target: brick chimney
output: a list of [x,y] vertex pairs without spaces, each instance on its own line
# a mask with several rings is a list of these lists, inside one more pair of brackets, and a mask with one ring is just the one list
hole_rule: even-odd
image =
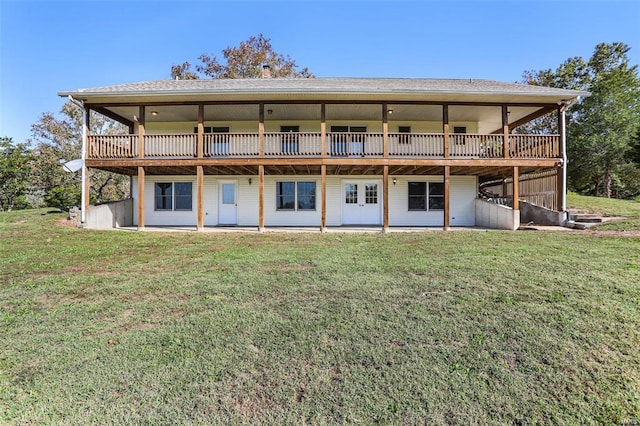
[[265,64],[264,63],[261,75],[261,78],[265,79],[270,78],[272,78],[270,66],[271,65]]

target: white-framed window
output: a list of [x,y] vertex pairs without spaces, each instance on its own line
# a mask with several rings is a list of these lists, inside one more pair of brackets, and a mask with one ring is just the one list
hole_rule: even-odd
[[411,126],[399,126],[398,129],[398,133],[402,133],[399,136],[399,143],[402,144],[410,144],[411,142],[411,135],[410,137],[411,130]]
[[276,210],[302,211],[309,211],[316,210],[316,181],[278,181],[276,184]]
[[156,211],[192,211],[192,182],[156,182],[155,185],[154,195],[155,201],[154,205]]
[[444,184],[441,182],[408,182],[408,211],[421,211],[444,210]]

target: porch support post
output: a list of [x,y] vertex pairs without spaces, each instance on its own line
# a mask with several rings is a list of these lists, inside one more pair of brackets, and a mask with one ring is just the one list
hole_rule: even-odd
[[[327,156],[326,137],[326,104],[322,102],[321,107],[321,155],[323,159]],[[324,196],[323,199],[324,201]]]
[[81,178],[82,182],[81,195],[81,223],[86,223],[86,213],[88,210],[90,202],[90,183],[89,170],[85,165],[85,163],[87,156],[88,137],[90,132],[90,108],[85,105],[83,120],[82,149],[81,157],[83,161],[82,166],[82,174]]
[[145,226],[145,207],[144,203],[145,195],[145,171],[144,167],[138,167],[138,230],[144,230]]
[[449,158],[449,131],[450,133],[449,125],[449,121],[448,104],[443,104],[442,108],[443,120],[443,127],[444,141],[443,152],[444,158]]
[[138,158],[143,159],[144,157],[144,146],[145,124],[145,106],[139,106],[138,129]]
[[517,166],[513,167],[513,174],[512,183],[513,191],[512,189],[513,195],[513,199],[512,206],[513,210],[519,210],[519,168],[520,167]]
[[566,124],[565,107],[562,106],[558,108],[557,114],[558,126],[560,138],[560,142],[559,153],[562,160],[560,165],[560,169],[557,174],[557,211],[566,212],[566,193],[567,171],[566,133]]
[[383,232],[389,232],[389,166],[384,165],[383,168]]
[[502,115],[503,137],[503,158],[509,158],[509,135],[508,112],[508,105],[502,105]]
[[444,166],[444,194],[443,229],[448,231],[450,228],[450,166]]
[[382,104],[382,119],[383,141],[383,157],[388,158],[389,151],[388,150],[388,110],[388,106],[386,102]]
[[320,229],[322,233],[326,232],[326,165],[321,165],[321,229]]
[[258,223],[258,231],[263,233],[265,229],[264,220],[264,165],[258,165],[259,179],[259,194]]
[[196,196],[197,202],[197,231],[204,231],[204,175],[203,166],[197,166]]
[[264,104],[262,101],[259,105],[259,157],[264,157]]
[[203,158],[204,154],[204,105],[199,103],[198,108],[198,114],[197,137],[197,158]]

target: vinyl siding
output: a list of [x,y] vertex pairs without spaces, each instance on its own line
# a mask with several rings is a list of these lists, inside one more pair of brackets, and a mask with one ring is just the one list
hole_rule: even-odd
[[[321,216],[321,176],[265,176],[265,226],[320,226]],[[196,176],[145,176],[145,224],[151,226],[165,225],[188,226],[195,226],[197,218],[196,193]],[[235,181],[238,186],[237,207],[238,226],[258,226],[258,176],[204,176],[204,226],[218,226],[219,187],[221,182]],[[389,189],[389,226],[443,226],[443,211],[408,211],[408,181],[442,182],[443,176],[390,176]],[[475,213],[474,202],[477,192],[477,178],[473,176],[451,176],[450,226],[475,226]],[[316,211],[277,211],[276,206],[276,185],[277,181],[316,181]],[[193,182],[193,198],[192,211],[155,211],[154,188],[155,182]],[[327,176],[327,209],[326,214],[327,226],[342,226],[342,182],[349,180],[382,180],[377,176]],[[137,177],[133,176],[134,225],[137,225],[138,198],[137,189]],[[382,197],[382,185],[380,181],[380,197]],[[397,178],[397,184],[393,185],[393,178]]]

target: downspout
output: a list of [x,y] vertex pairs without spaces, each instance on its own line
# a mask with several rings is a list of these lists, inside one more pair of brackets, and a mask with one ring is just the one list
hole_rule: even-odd
[[81,183],[81,221],[83,224],[86,223],[86,210],[85,206],[87,205],[86,201],[89,194],[86,193],[86,180],[87,176],[85,164],[87,139],[87,123],[85,107],[83,102],[75,99],[70,95],[68,97],[71,102],[78,106],[82,109],[83,125],[82,141],[81,156],[82,160]]
[[562,136],[561,140],[562,158],[562,173],[563,185],[564,191],[562,195],[562,203],[561,210],[565,216],[564,219],[568,220],[567,213],[566,200],[568,191],[567,186],[567,173],[568,159],[567,154],[566,131],[566,110],[575,104],[580,101],[581,97],[577,95],[577,97],[566,102],[561,109],[561,124],[562,130],[561,134]]

